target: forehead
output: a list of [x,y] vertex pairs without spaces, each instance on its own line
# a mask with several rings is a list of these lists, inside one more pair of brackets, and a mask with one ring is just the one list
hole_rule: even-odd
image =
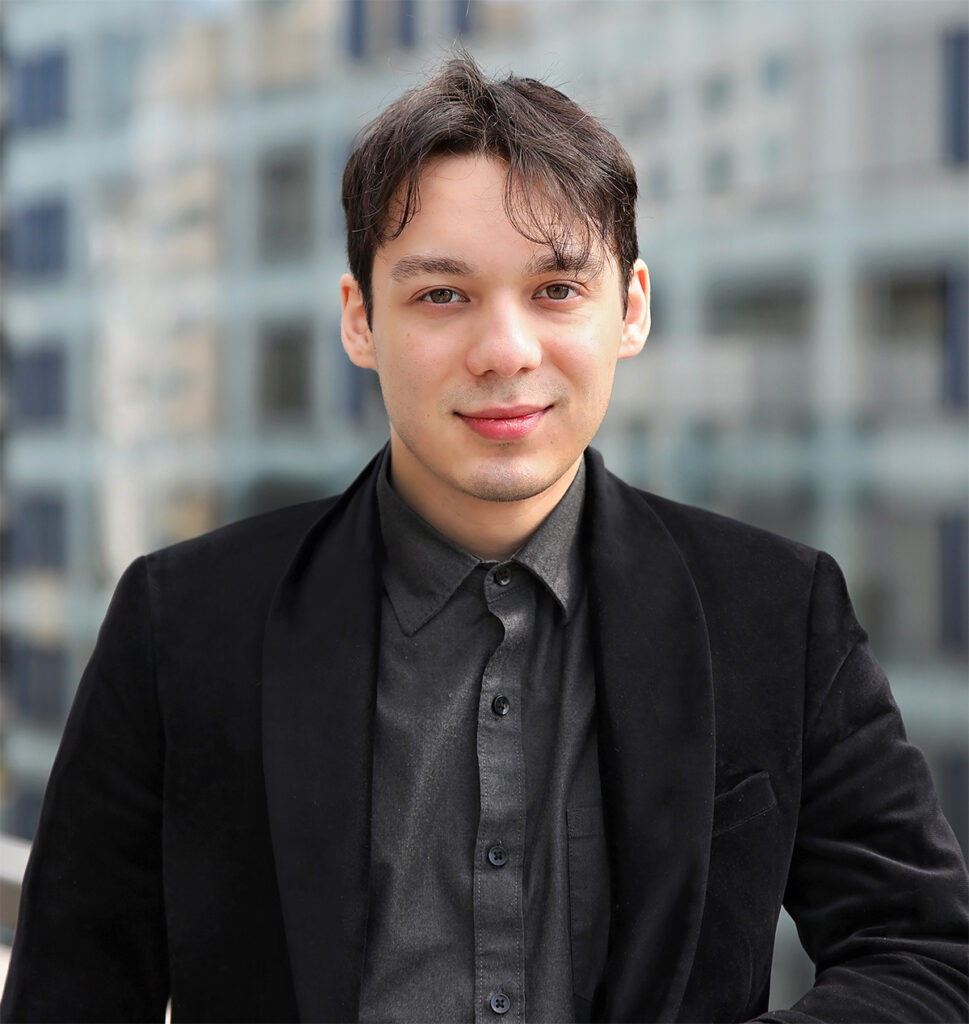
[[444,253],[468,250],[493,251],[514,247],[537,273],[553,265],[570,268],[611,263],[610,255],[589,223],[575,217],[571,209],[563,211],[541,191],[508,179],[508,164],[487,155],[458,155],[433,158],[422,170],[406,225],[394,233],[405,213],[405,188],[398,192],[396,209],[392,210],[390,231],[374,257],[394,258],[409,250],[431,247]]

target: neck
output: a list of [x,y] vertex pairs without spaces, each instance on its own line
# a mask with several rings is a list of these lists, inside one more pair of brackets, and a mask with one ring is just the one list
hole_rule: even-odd
[[581,456],[550,486],[536,495],[518,501],[499,501],[482,499],[448,488],[419,486],[420,481],[412,480],[407,472],[397,472],[392,450],[391,479],[394,488],[412,509],[452,542],[484,561],[502,561],[514,554],[540,525],[562,498],[574,479],[581,461]]

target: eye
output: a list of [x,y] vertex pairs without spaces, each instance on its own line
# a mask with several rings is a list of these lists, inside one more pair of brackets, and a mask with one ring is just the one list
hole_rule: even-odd
[[556,301],[560,301],[568,299],[577,294],[576,290],[570,285],[563,283],[554,283],[546,286],[540,290],[539,295],[543,294],[547,297]]
[[457,302],[464,301],[462,296],[453,289],[445,288],[435,288],[426,292],[419,297],[419,301],[442,305]]

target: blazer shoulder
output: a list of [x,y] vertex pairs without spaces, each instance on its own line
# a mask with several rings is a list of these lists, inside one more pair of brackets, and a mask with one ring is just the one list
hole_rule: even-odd
[[747,579],[763,584],[774,582],[787,588],[794,587],[809,592],[822,553],[809,545],[714,511],[682,503],[636,488],[630,488],[641,498],[660,521],[680,551],[695,577],[703,577],[715,572],[736,580]]
[[237,585],[248,591],[259,587],[260,580],[273,587],[285,571],[306,534],[338,501],[339,495],[289,506],[236,521],[195,537],[157,550],[144,557],[149,577],[166,584],[199,582],[228,587]]

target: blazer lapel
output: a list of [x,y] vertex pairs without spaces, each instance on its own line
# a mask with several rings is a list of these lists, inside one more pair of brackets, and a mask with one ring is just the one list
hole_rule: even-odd
[[276,593],[265,631],[263,658],[263,752],[269,816],[279,888],[300,1015],[304,1021],[347,1021],[357,1019],[369,900],[372,728],[377,672],[382,546],[375,508],[375,459],[345,494],[308,533]]
[[712,823],[715,757],[713,693],[708,639],[702,610],[693,580],[675,543],[643,495],[606,472],[597,453],[590,451],[587,529],[588,574],[596,653],[600,764],[613,884],[613,901],[608,960],[593,1019],[674,1020],[691,970],[703,907]]

